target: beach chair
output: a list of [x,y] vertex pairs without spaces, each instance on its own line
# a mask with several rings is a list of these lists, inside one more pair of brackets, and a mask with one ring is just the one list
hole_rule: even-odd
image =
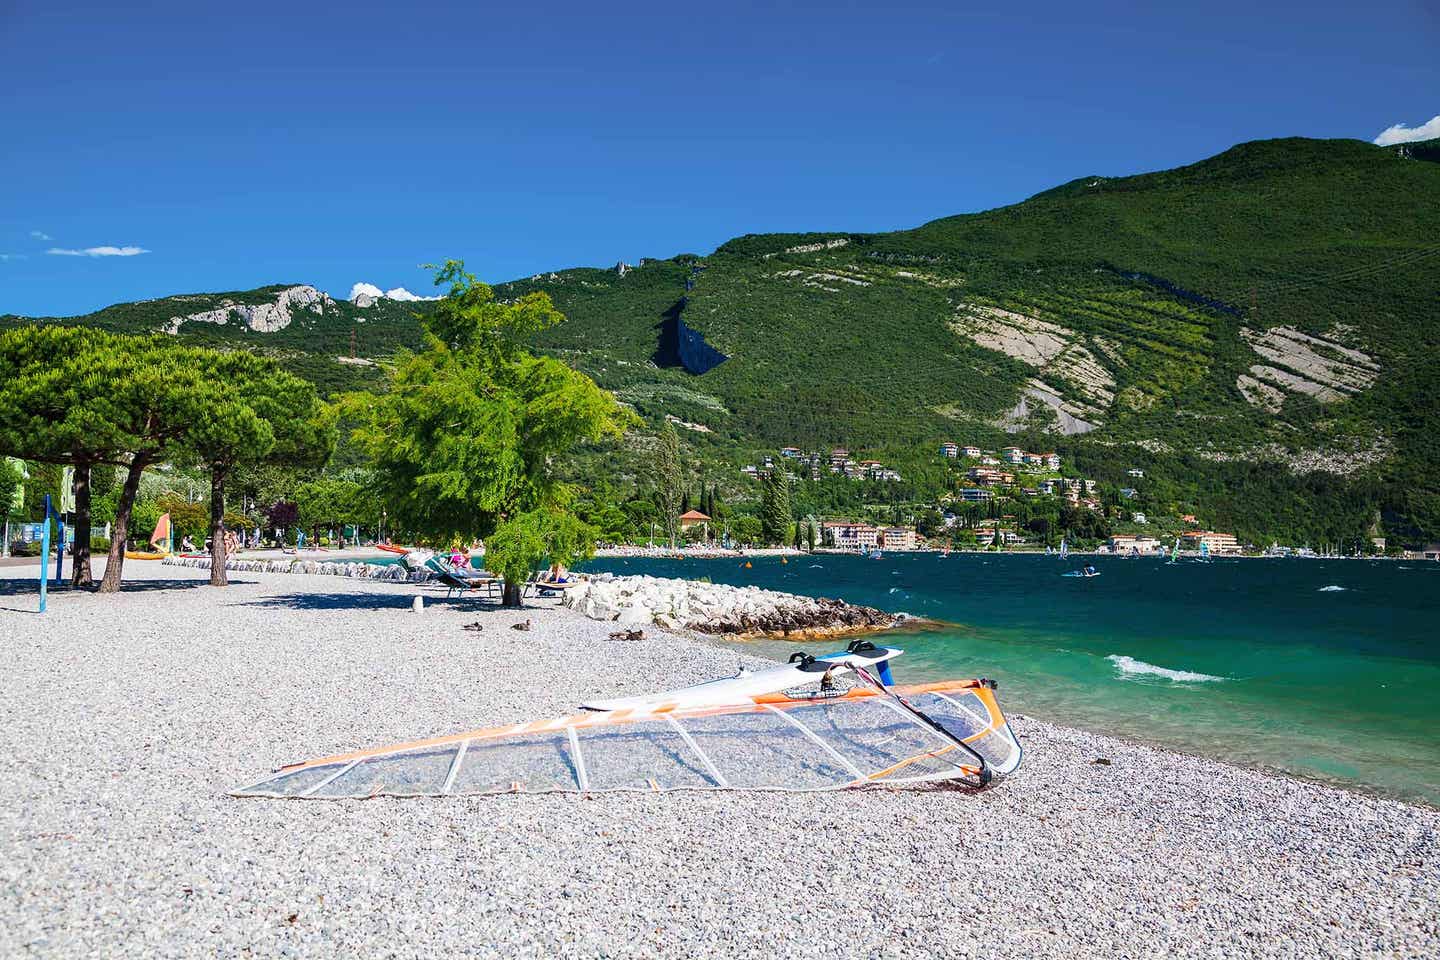
[[537,570],[528,579],[522,592],[522,596],[546,594],[552,596],[558,593],[562,594],[567,590],[578,585],[581,581],[572,574],[568,579],[561,581],[554,581],[546,579],[544,574]]
[[433,573],[440,582],[447,587],[447,600],[459,593],[462,597],[466,591],[484,588],[492,595],[500,579],[487,574],[457,569],[436,556],[425,561],[424,568]]

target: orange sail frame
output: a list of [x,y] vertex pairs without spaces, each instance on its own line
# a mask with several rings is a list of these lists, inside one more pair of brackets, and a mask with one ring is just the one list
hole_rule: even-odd
[[331,756],[281,767],[274,775],[231,794],[239,797],[316,798],[365,798],[377,796],[433,796],[530,792],[607,792],[627,790],[720,789],[818,791],[860,786],[954,780],[978,784],[1013,772],[1020,764],[1021,748],[1004,717],[990,685],[976,680],[954,680],[895,688],[944,733],[900,706],[884,691],[857,687],[838,697],[766,694],[735,706],[688,708],[669,706],[585,714],[489,728]]

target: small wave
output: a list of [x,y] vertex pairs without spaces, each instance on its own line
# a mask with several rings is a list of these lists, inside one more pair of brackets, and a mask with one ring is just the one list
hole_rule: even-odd
[[824,566],[819,564],[811,564],[808,569],[824,569]]
[[1317,592],[1342,592],[1348,590],[1344,586],[1336,585],[1332,584],[1319,588]]
[[1106,659],[1114,664],[1121,674],[1158,676],[1176,682],[1219,682],[1229,678],[1195,672],[1165,668],[1123,655],[1109,655]]

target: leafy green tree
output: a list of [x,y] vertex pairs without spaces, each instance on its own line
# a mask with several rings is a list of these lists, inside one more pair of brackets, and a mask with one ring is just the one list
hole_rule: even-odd
[[523,346],[532,336],[564,320],[545,294],[531,294],[503,304],[458,261],[449,261],[436,273],[436,284],[450,283],[449,293],[425,319],[426,349],[397,357],[384,395],[351,395],[345,409],[360,422],[354,438],[373,462],[378,489],[396,523],[437,544],[485,538],[488,566],[506,577],[504,604],[518,607],[526,569],[547,556],[572,561],[593,548],[593,532],[572,513],[573,490],[558,479],[554,464],[580,444],[619,436],[634,418],[587,377],[553,358],[533,356]]
[[296,487],[295,496],[299,524],[311,530],[314,540],[319,541],[321,527],[373,522],[379,513],[379,504],[372,489],[359,481],[338,477],[321,477]]
[[676,548],[680,531],[679,516],[684,512],[682,502],[687,495],[683,464],[678,434],[671,422],[665,421],[660,430],[654,464],[655,479],[660,517],[666,537],[672,550]]
[[762,496],[760,513],[761,533],[767,543],[777,544],[786,542],[792,517],[790,497],[790,481],[781,470],[774,470],[760,478]]
[[23,481],[18,470],[11,466],[7,459],[0,457],[0,523],[7,521],[15,510],[15,503],[21,490]]
[[128,337],[91,329],[58,327],[22,327],[0,335],[0,449],[46,463],[72,465],[77,479],[73,565],[75,584],[90,583],[89,544],[91,497],[88,479],[92,466],[105,463],[123,467],[126,475],[116,503],[115,525],[101,592],[114,592],[120,587],[130,514],[144,469],[160,461],[202,410],[207,386],[194,350],[180,347],[168,336]]
[[762,525],[759,518],[751,515],[743,515],[734,518],[730,523],[730,534],[733,540],[741,544],[753,544],[759,541],[762,535]]
[[332,423],[312,384],[281,370],[275,361],[252,354],[208,351],[196,357],[205,363],[210,396],[199,407],[198,419],[188,425],[183,438],[183,449],[209,471],[211,484],[210,499],[210,585],[221,586],[228,584],[225,550],[226,480],[240,463],[280,462],[293,466],[322,466],[335,444]]

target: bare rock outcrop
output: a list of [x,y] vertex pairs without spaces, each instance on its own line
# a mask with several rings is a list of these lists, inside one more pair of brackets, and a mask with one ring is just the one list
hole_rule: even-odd
[[1283,401],[1282,390],[1308,395],[1323,403],[1334,402],[1369,388],[1380,375],[1380,366],[1367,354],[1334,341],[1306,334],[1292,327],[1277,327],[1264,331],[1244,329],[1240,333],[1257,355],[1269,363],[1256,363],[1237,379],[1237,387],[1250,403],[1276,412]]
[[309,285],[300,285],[279,290],[273,303],[243,304],[227,299],[214,309],[171,318],[164,327],[165,333],[176,334],[184,324],[196,322],[223,325],[234,322],[256,333],[271,333],[284,329],[292,322],[297,311],[306,310],[320,314],[336,304],[329,295]]

